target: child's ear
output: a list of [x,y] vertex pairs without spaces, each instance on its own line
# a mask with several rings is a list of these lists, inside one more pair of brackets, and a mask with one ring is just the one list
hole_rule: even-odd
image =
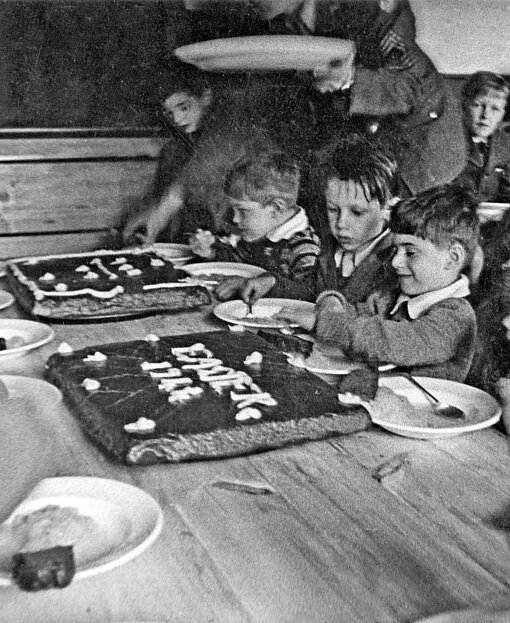
[[288,209],[288,205],[286,201],[283,199],[279,198],[275,198],[270,201],[270,204],[274,211],[278,214],[280,214],[284,212]]
[[466,259],[466,252],[464,248],[460,243],[455,242],[450,246],[449,253],[449,264],[453,267],[458,267],[460,271],[465,265]]

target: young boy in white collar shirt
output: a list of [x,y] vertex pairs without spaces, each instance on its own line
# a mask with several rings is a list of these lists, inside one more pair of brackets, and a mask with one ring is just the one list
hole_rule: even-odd
[[[305,278],[313,269],[320,252],[320,239],[310,225],[305,210],[297,205],[300,177],[300,171],[295,161],[282,152],[276,150],[257,153],[236,163],[227,176],[224,188],[237,232],[227,237],[215,236],[209,231],[198,231],[189,241],[193,253],[206,260],[237,262],[259,266],[293,281]],[[244,282],[243,278],[234,277],[228,280],[231,288],[236,289]]]
[[473,358],[477,328],[474,310],[466,299],[469,293],[469,281],[463,273],[469,266],[478,242],[479,226],[475,201],[470,193],[456,186],[443,186],[402,201],[393,208],[390,223],[394,245],[392,264],[398,279],[399,291],[393,295],[388,292],[376,292],[364,303],[356,305],[349,304],[343,295],[334,291],[324,292],[318,297],[314,313],[296,313],[288,309],[282,310],[280,316],[297,323],[307,330],[314,331],[318,346],[331,353],[332,349],[354,360],[388,362],[407,369],[414,374],[437,377],[461,382],[465,380]]

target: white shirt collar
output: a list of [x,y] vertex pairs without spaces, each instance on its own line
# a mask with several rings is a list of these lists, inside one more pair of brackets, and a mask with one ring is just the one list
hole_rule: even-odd
[[390,311],[390,315],[394,315],[402,304],[407,301],[408,313],[411,319],[416,319],[420,316],[432,306],[441,301],[451,298],[462,298],[468,296],[470,292],[468,279],[465,275],[461,275],[455,282],[443,288],[418,295],[414,297],[410,297],[404,294],[400,294],[395,305]]
[[340,248],[337,249],[334,256],[336,268],[341,266],[344,253],[352,253],[353,266],[356,267],[365,259],[366,259],[383,238],[385,238],[390,232],[389,228],[384,228],[383,231],[366,246],[362,246],[358,249],[352,252],[346,251]]
[[486,144],[488,143],[488,139],[477,136],[472,136],[471,139],[473,143],[478,144],[482,143]]
[[276,228],[266,235],[267,239],[272,242],[278,242],[281,240],[287,240],[293,237],[297,233],[307,229],[309,225],[309,221],[304,209],[298,206],[298,212],[284,223]]

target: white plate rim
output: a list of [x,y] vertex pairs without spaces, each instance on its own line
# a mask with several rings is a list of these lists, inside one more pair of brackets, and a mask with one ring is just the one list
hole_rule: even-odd
[[0,351],[0,358],[22,353],[38,348],[48,343],[54,339],[55,333],[51,327],[43,323],[21,319],[0,319],[0,335],[1,335],[3,327],[7,328],[19,326],[19,331],[25,332],[30,334],[30,330],[36,331],[41,330],[42,335],[38,341],[26,343],[19,347]]
[[[342,375],[347,375],[355,369],[343,369],[339,368],[335,369],[326,369],[318,368],[311,366],[311,367],[307,365],[305,359],[305,369],[313,373],[319,374]],[[396,368],[396,364],[386,363],[388,364],[382,364],[378,366],[378,370],[380,373],[392,370]]]
[[[422,384],[433,393],[441,391],[440,386],[443,385],[452,389],[456,389],[460,392],[462,388],[468,388],[472,393],[489,398],[494,406],[494,413],[488,419],[472,424],[468,424],[464,426],[452,427],[444,427],[434,428],[393,423],[383,419],[379,419],[376,414],[371,417],[372,422],[380,426],[397,434],[399,430],[418,435],[425,434],[431,437],[454,436],[487,428],[497,423],[501,416],[502,412],[501,407],[495,398],[483,390],[457,382],[433,377],[415,377],[418,382]],[[394,390],[392,386],[392,379],[403,378],[396,376],[387,376],[380,379],[380,384]]]
[[[0,311],[9,307],[15,302],[15,298],[11,293],[4,290],[0,290]],[[5,274],[5,270],[3,276],[0,272],[0,277],[4,276]]]
[[[30,492],[26,499],[8,516],[6,522],[19,512],[23,512],[23,503],[29,500],[60,497],[81,497],[72,491],[84,488],[88,493],[83,493],[82,497],[87,497],[112,504],[116,500],[108,497],[112,490],[121,494],[120,499],[125,498],[128,493],[136,494],[139,508],[141,500],[148,511],[154,515],[154,519],[150,527],[150,531],[144,539],[114,558],[81,570],[77,569],[73,579],[74,581],[101,574],[122,565],[135,558],[148,548],[160,535],[163,524],[163,511],[155,499],[149,493],[138,487],[118,480],[90,477],[59,477],[44,479],[41,483],[47,483],[54,491],[50,494],[43,495],[30,498]],[[12,579],[9,575],[0,572],[0,587],[13,586]],[[61,484],[61,491],[59,495],[58,490]]]
[[[277,328],[294,327],[299,325],[291,323],[280,322],[268,323],[262,323],[243,318],[234,317],[229,313],[229,309],[232,308],[247,305],[240,299],[237,299],[217,304],[213,310],[214,315],[226,322],[230,324],[238,324],[249,327],[256,328]],[[314,309],[314,303],[303,301],[296,299],[272,298],[261,298],[254,304],[264,306],[276,306],[283,307],[287,306],[298,305],[303,307],[310,306]]]
[[267,272],[262,268],[251,264],[231,262],[213,262],[193,263],[187,264],[181,269],[193,276],[203,273],[207,274],[208,272],[221,274],[221,270],[239,270],[239,274],[231,273],[225,273],[226,276],[241,276],[246,278],[259,276]]
[[[49,399],[51,395],[55,400],[50,402],[52,406],[61,402],[63,398],[62,393],[56,386],[42,379],[20,375],[12,375],[0,374],[0,382],[4,383],[8,392],[8,398],[25,398],[27,395],[27,390],[31,387],[37,389],[38,393],[38,400],[41,400],[41,393],[45,391],[45,396]],[[19,395],[16,394],[20,389],[24,392]],[[50,406],[45,401],[43,406]]]

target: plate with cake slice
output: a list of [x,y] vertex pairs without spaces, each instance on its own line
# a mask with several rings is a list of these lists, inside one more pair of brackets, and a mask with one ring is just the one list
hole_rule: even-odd
[[379,388],[375,398],[369,405],[372,421],[383,428],[399,435],[421,439],[436,439],[454,436],[487,428],[498,422],[501,415],[501,408],[494,398],[480,389],[452,381],[428,377],[417,377],[418,382],[442,402],[450,404],[461,409],[465,414],[465,418],[455,419],[442,416],[433,411],[431,403],[423,393],[402,376],[386,376],[379,379]]
[[154,251],[168,260],[172,262],[173,265],[181,266],[191,261],[195,256],[188,245],[175,243],[161,243],[153,243],[147,250],[151,250]]
[[217,305],[214,309],[214,314],[220,319],[232,324],[238,324],[250,327],[259,328],[282,328],[299,326],[277,317],[283,308],[292,309],[296,311],[313,311],[315,307],[314,303],[292,299],[268,298],[263,298],[254,303],[250,312],[248,305],[241,300],[228,301]]
[[[163,521],[162,509],[151,495],[136,487],[119,481],[90,477],[63,477],[43,479],[0,526],[0,587],[16,584],[27,591],[66,585],[73,579],[77,580],[103,573],[123,564],[139,555],[153,543],[161,532]],[[48,573],[55,565],[60,570],[58,574]],[[57,575],[66,571],[56,585]]]
[[54,332],[52,328],[45,324],[33,321],[17,319],[0,319],[0,358],[18,356],[49,343],[54,337]]

